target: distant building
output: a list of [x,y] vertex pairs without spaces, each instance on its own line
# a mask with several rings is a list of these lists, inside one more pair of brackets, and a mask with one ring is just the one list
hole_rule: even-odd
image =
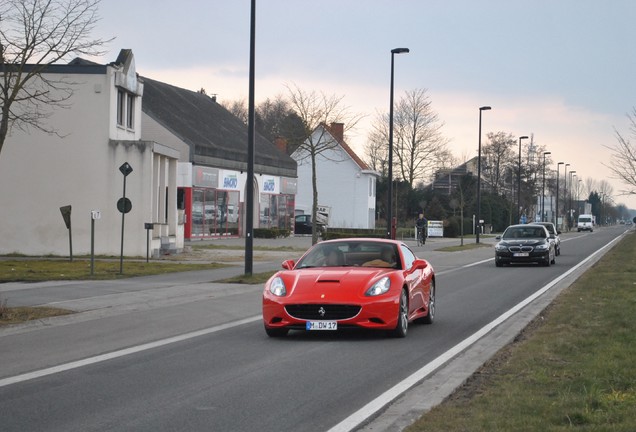
[[[69,255],[71,246],[74,254],[90,254],[92,237],[95,254],[120,255],[123,236],[125,256],[146,256],[148,233],[150,255],[181,252],[186,240],[224,235],[243,235],[247,173],[247,126],[208,96],[138,76],[132,50],[121,50],[116,61],[103,65],[76,58],[67,65],[50,65],[44,73],[47,79],[72,83],[73,94],[63,107],[50,107],[51,115],[44,121],[58,134],[48,134],[34,128],[25,131],[15,127],[9,133],[0,158],[0,254],[19,253],[30,255]],[[296,180],[296,161],[256,133],[254,157],[254,226],[291,228],[295,206]],[[131,202],[130,211],[122,218],[118,205],[124,191],[124,177],[126,198]],[[60,208],[71,207],[71,229],[67,230]],[[125,177],[120,169],[125,166],[132,168]]]
[[[341,228],[360,228],[371,229],[375,228],[376,183],[379,173],[369,168],[346,143],[343,135],[344,125],[340,123],[333,123],[329,126],[324,124],[317,127],[313,132],[313,142],[319,142],[329,148],[317,156],[316,163],[317,177],[318,205],[326,209],[329,214],[329,226]],[[300,146],[291,156],[298,164],[298,191],[296,197],[296,213],[311,213],[313,199],[312,176],[312,168],[309,154]]]
[[477,176],[477,157],[476,157],[454,168],[442,169],[438,170],[434,175],[434,179],[430,185],[432,189],[448,195],[452,194],[456,189],[461,178],[467,174]]
[[[64,107],[42,107],[52,114],[44,121],[48,127],[56,130],[58,134],[48,134],[34,128],[25,131],[15,127],[9,133],[0,158],[0,254],[19,253],[28,255],[69,254],[71,246],[75,254],[90,254],[92,229],[94,223],[94,250],[96,254],[119,255],[123,236],[125,256],[142,256],[146,254],[146,236],[145,223],[154,223],[151,233],[151,249],[158,252],[160,248],[175,250],[183,247],[183,238],[177,223],[176,197],[178,149],[157,142],[141,140],[141,110],[144,85],[137,75],[131,50],[122,50],[115,62],[104,65],[77,59],[66,65],[50,65],[43,74],[47,79],[72,83],[73,94]],[[123,196],[124,175],[119,170],[126,163],[133,169],[126,177],[126,197],[133,204],[123,220],[116,204]],[[67,230],[59,208],[71,207],[71,230]],[[30,85],[39,85],[37,77]]]
[[[181,157],[178,165],[177,192],[177,202],[180,218],[183,222],[185,239],[198,239],[222,236],[243,236],[245,227],[245,206],[248,151],[248,130],[244,123],[209,96],[143,77],[145,88],[142,111],[142,138],[165,143],[179,150]],[[292,229],[295,204],[297,165],[293,159],[260,134],[255,133],[253,227]]]

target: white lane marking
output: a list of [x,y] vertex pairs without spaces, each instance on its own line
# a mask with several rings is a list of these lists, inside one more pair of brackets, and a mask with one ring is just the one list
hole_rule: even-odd
[[2,387],[65,371],[121,357],[178,342],[217,332],[235,327],[262,319],[262,315],[258,315],[216,326],[148,343],[100,355],[47,368],[2,379],[0,379],[0,387]]
[[485,326],[409,376],[327,431],[330,432],[347,432],[354,429],[419,382],[434,372],[439,368],[472,345],[491,331],[528,305],[578,269],[602,251],[606,249],[623,237],[623,233],[590,255],[578,264],[546,285],[538,291],[513,307]]

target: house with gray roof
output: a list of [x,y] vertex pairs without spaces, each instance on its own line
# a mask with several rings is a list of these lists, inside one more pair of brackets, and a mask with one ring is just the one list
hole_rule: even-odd
[[[144,91],[142,110],[142,139],[165,143],[179,150],[181,157],[178,166],[178,205],[186,239],[243,235],[247,172],[248,148],[248,130],[244,123],[217,102],[214,97],[143,77]],[[254,147],[254,227],[275,227],[290,230],[294,214],[296,188],[297,164],[293,159],[261,135],[255,132]]]

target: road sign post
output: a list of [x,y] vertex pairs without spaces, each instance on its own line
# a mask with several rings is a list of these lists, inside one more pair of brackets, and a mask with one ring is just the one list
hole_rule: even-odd
[[127,161],[118,168],[124,177],[123,184],[123,193],[122,198],[118,199],[117,206],[118,210],[122,213],[121,242],[120,263],[120,274],[123,274],[123,263],[124,241],[124,228],[125,214],[129,212],[132,207],[132,203],[126,197],[126,178],[133,170],[129,163]]

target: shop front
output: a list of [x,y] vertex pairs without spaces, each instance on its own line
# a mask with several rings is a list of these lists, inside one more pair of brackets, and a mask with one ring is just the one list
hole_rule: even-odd
[[[244,207],[244,197],[241,191],[245,189],[246,176],[243,172],[188,164],[184,164],[187,174],[181,177],[185,180],[178,187],[178,204],[184,215],[184,238],[189,239],[199,239],[224,237],[239,237],[243,235]],[[256,195],[255,210],[258,209],[259,219],[254,221],[254,228],[274,228],[292,230],[295,204],[296,179],[269,175],[256,175],[256,186],[260,193]]]

